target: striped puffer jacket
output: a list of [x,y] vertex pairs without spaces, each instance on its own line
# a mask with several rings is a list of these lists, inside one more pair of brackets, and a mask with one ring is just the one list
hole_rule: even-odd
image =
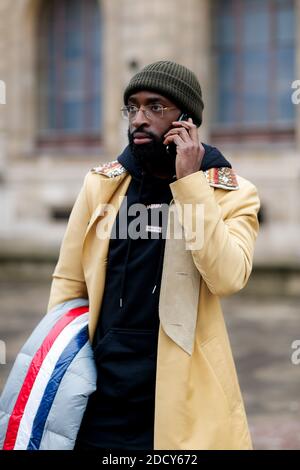
[[88,339],[88,299],[75,299],[56,306],[45,316],[35,329],[19,353],[9,376],[0,400],[0,449],[7,450],[70,450],[74,448],[76,438],[87,403],[89,395],[96,389],[96,368],[94,362],[92,349]]

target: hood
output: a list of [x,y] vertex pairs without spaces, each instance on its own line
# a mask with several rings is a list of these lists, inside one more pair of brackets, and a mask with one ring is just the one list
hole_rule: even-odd
[[202,143],[203,146],[205,150],[205,153],[202,161],[200,170],[205,171],[206,171],[211,168],[216,168],[225,167],[232,168],[231,164],[229,162],[219,150],[215,147]]

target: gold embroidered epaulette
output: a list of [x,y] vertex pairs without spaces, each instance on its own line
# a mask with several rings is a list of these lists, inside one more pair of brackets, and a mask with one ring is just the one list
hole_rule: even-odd
[[219,168],[212,168],[205,171],[205,175],[210,186],[227,190],[235,190],[239,189],[239,186],[237,180],[235,171],[231,168],[225,167],[221,167]]
[[106,163],[104,163],[98,166],[91,169],[91,172],[94,173],[100,174],[106,176],[110,178],[113,178],[122,174],[127,171],[117,160]]

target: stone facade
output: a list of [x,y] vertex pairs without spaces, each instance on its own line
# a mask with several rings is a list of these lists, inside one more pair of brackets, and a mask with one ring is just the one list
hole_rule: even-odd
[[[53,219],[53,211],[68,210],[72,205],[87,171],[97,163],[114,159],[126,143],[127,137],[126,123],[121,119],[119,110],[122,104],[122,91],[132,74],[141,67],[155,60],[168,59],[177,61],[191,68],[200,77],[205,103],[204,122],[200,130],[201,141],[212,143],[211,136],[212,106],[214,95],[214,74],[211,53],[211,24],[212,20],[211,1],[204,0],[99,0],[103,24],[102,51],[103,73],[102,88],[104,119],[101,151],[96,154],[84,149],[74,152],[37,150],[36,142],[38,122],[37,112],[37,80],[35,63],[37,10],[42,0],[0,0],[0,79],[6,83],[6,105],[0,105],[0,242],[1,257],[42,257],[56,258],[66,222]],[[226,143],[218,145],[240,174],[257,185],[262,201],[265,218],[257,244],[255,261],[257,265],[300,266],[299,232],[300,168],[300,106],[297,106],[296,139],[289,143],[248,144]],[[297,48],[297,75],[293,79],[300,79],[300,31],[298,27]],[[296,16],[300,18],[300,0],[296,0]]]

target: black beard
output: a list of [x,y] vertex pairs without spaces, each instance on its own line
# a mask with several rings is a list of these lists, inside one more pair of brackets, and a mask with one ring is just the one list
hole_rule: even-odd
[[145,172],[150,174],[155,177],[172,179],[176,172],[175,158],[171,157],[166,151],[166,147],[163,143],[164,138],[158,138],[151,133],[147,132],[143,129],[138,129],[134,132],[144,132],[152,138],[151,143],[135,145],[133,141],[135,136],[128,130],[129,145],[137,165],[142,168]]

